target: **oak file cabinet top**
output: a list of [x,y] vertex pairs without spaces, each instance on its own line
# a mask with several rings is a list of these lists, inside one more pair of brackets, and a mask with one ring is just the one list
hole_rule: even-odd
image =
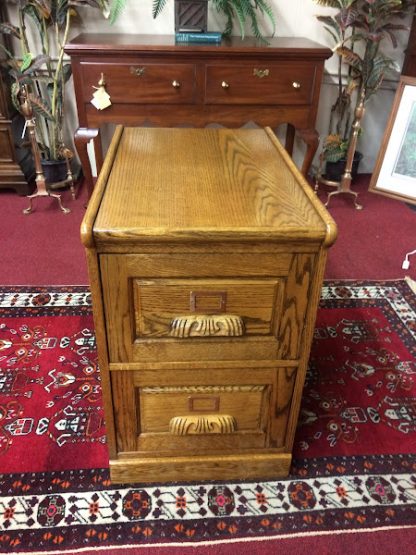
[[336,225],[312,191],[270,129],[240,129],[126,128],[118,126],[81,228],[84,246],[111,249],[111,245],[175,242],[250,241],[293,241],[317,243],[329,247],[336,239]]

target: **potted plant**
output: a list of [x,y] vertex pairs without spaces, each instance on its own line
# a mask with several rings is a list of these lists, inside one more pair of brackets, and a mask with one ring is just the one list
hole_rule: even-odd
[[[215,9],[226,17],[225,28],[224,26],[223,36],[230,36],[233,29],[233,22],[237,20],[240,30],[241,37],[244,39],[246,24],[250,25],[253,36],[262,41],[268,43],[262,32],[258,16],[264,16],[272,25],[274,35],[275,28],[275,18],[273,10],[267,0],[211,0]],[[161,12],[169,0],[153,0],[153,17],[156,18]]]
[[[334,43],[333,51],[338,56],[337,90],[336,99],[331,108],[328,133],[324,140],[320,161],[321,168],[326,161],[326,178],[339,182],[345,168],[346,157],[354,139],[354,156],[352,174],[356,173],[361,154],[356,152],[355,148],[357,137],[361,129],[361,119],[364,114],[364,105],[379,89],[387,71],[399,70],[397,62],[383,53],[382,47],[385,40],[389,39],[395,48],[397,44],[396,31],[408,29],[401,21],[410,11],[415,4],[415,0],[315,0],[319,5],[337,9],[333,15],[318,16],[318,20],[322,22]],[[359,121],[353,119],[359,113]]]
[[[0,32],[12,36],[18,46],[14,52],[0,44],[5,56],[9,72],[12,79],[11,93],[14,106],[20,111],[19,93],[23,84],[27,88],[30,102],[36,118],[36,133],[46,180],[50,182],[60,181],[66,177],[66,159],[73,156],[64,141],[65,111],[65,86],[71,75],[71,64],[64,61],[64,48],[74,19],[78,14],[77,9],[81,6],[89,6],[96,9],[105,17],[109,17],[114,20],[126,0],[114,0],[111,5],[108,0],[6,0],[6,3],[15,4],[16,22],[7,22],[0,24]],[[52,169],[57,165],[59,170]]]

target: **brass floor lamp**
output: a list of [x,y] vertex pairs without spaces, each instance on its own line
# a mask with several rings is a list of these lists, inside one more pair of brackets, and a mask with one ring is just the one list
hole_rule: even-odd
[[358,193],[352,190],[351,187],[352,178],[351,174],[359,133],[361,126],[361,121],[364,115],[365,109],[364,105],[366,92],[364,87],[361,92],[360,99],[355,109],[354,116],[354,120],[352,124],[350,141],[348,147],[345,167],[344,172],[339,182],[325,179],[322,174],[323,160],[322,158],[315,179],[315,192],[318,193],[319,185],[322,184],[333,187],[337,189],[328,193],[325,206],[328,206],[331,198],[332,197],[339,194],[348,194],[353,196],[354,205],[357,210],[361,210],[363,206],[357,202]]
[[[28,132],[30,144],[35,165],[36,179],[35,177],[36,190],[33,194],[28,196],[29,202],[29,207],[23,210],[23,214],[30,214],[33,209],[32,205],[33,199],[40,197],[51,197],[56,199],[60,208],[65,215],[72,211],[62,205],[61,194],[53,193],[48,189],[45,177],[42,168],[41,161],[41,157],[38,144],[36,138],[36,124],[33,111],[28,92],[27,86],[23,85],[20,90],[19,97],[21,111],[25,118],[25,125]],[[67,176],[65,180],[59,183],[60,186],[68,185],[71,189],[72,195],[74,198],[74,182],[70,164],[70,160],[67,155],[65,158],[66,162]],[[50,184],[51,187],[59,184]]]

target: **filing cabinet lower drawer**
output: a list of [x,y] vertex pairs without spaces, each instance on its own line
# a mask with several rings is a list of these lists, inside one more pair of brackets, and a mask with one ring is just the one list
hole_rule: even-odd
[[296,368],[243,368],[239,370],[231,369],[205,370],[113,371],[111,379],[118,440],[118,451],[122,453],[141,452],[167,454],[183,452],[208,453],[219,453],[250,449],[284,448],[286,431],[296,376]]

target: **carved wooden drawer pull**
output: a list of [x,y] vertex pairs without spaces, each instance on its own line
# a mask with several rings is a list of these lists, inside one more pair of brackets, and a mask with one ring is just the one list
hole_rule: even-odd
[[181,83],[179,81],[175,80],[172,81],[172,86],[175,88],[179,88],[181,87]]
[[130,68],[130,72],[135,75],[139,77],[141,77],[145,72],[145,67],[137,67],[131,66]]
[[169,430],[172,435],[180,435],[217,434],[227,434],[236,432],[237,428],[237,424],[235,418],[230,415],[210,415],[196,416],[178,416],[171,419],[169,425]]
[[296,89],[300,89],[301,88],[301,84],[298,82],[296,81],[292,83],[292,87]]
[[217,336],[227,337],[240,336],[244,335],[244,323],[241,317],[234,315],[225,314],[215,315],[199,315],[194,315],[178,316],[172,320],[170,328],[170,335],[177,338],[200,337],[208,337]]

